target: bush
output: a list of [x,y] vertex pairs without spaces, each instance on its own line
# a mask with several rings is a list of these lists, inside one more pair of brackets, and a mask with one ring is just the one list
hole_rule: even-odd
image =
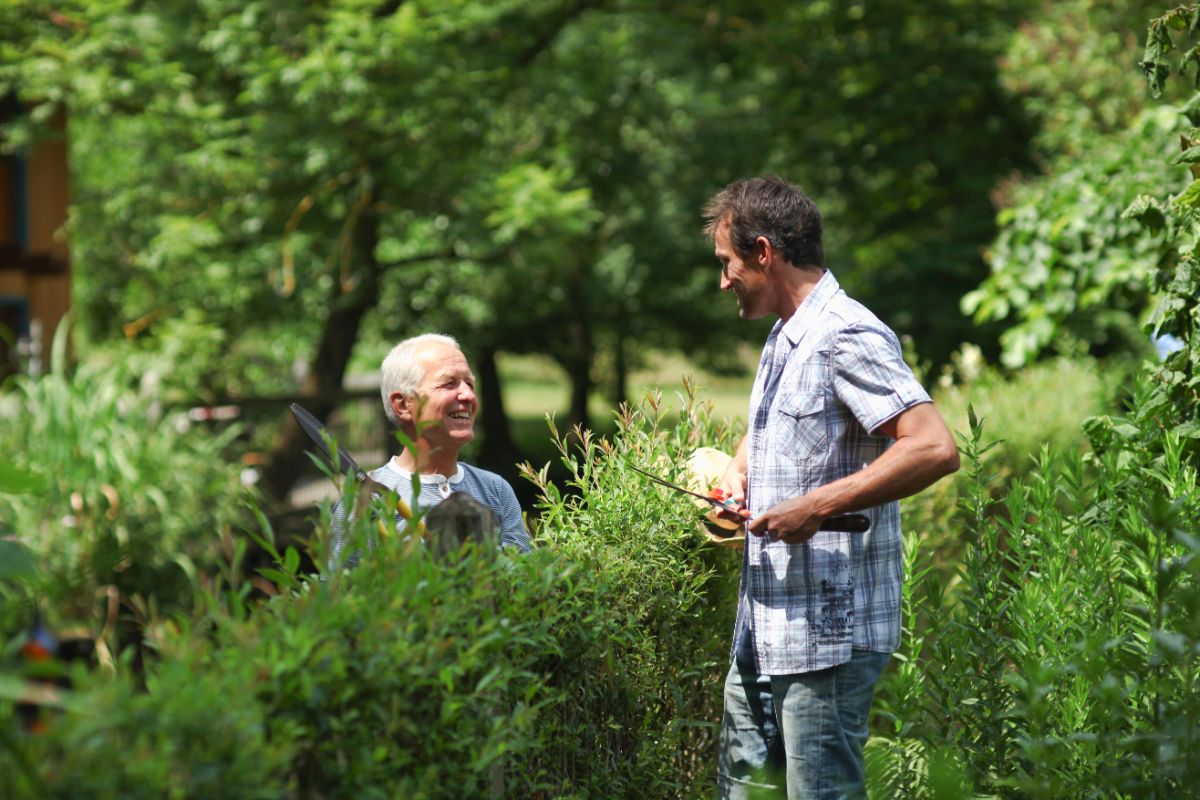
[[164,614],[191,605],[194,575],[210,571],[236,521],[243,517],[243,491],[236,469],[226,462],[221,451],[227,440],[180,433],[158,406],[153,391],[138,391],[136,378],[122,367],[64,369],[60,357],[56,370],[40,378],[18,377],[0,400],[0,449],[45,478],[45,489],[35,494],[0,496],[0,532],[25,544],[38,556],[42,603],[59,629],[75,625],[97,630],[98,599],[118,598],[127,609],[155,607]]
[[[1003,514],[1002,498],[1013,481],[1027,479],[1040,469],[1038,459],[1044,447],[1082,459],[1089,449],[1080,427],[1087,418],[1109,412],[1116,406],[1114,398],[1130,368],[1123,361],[1103,362],[1086,357],[1075,359],[1055,358],[1012,372],[984,364],[977,349],[966,345],[952,359],[954,365],[941,376],[932,392],[936,405],[951,430],[961,438],[971,432],[968,405],[983,422],[992,446],[981,454],[981,473],[988,476],[987,494],[995,501],[992,510]],[[965,545],[964,534],[970,522],[959,509],[958,500],[970,490],[971,477],[965,469],[901,503],[905,531],[917,534],[943,570],[958,561]]]
[[[920,766],[930,754],[948,754],[963,767],[967,783],[983,791],[1023,797],[1186,797],[1198,779],[1195,743],[1200,735],[1195,685],[1200,676],[1194,621],[1200,609],[1200,485],[1181,438],[1168,432],[1161,438],[1162,451],[1121,439],[1138,430],[1126,422],[1099,420],[1089,423],[1095,449],[1089,470],[1076,455],[1043,448],[1033,473],[1012,483],[1003,499],[1003,514],[992,513],[991,478],[984,466],[987,449],[977,420],[964,446],[966,490],[960,502],[968,536],[965,552],[951,577],[931,567],[935,554],[911,534],[908,546],[915,576],[904,589],[908,633],[895,670],[880,685],[878,709],[894,742],[876,748],[878,773],[886,775],[888,792],[909,797],[935,796]],[[1135,391],[1135,407],[1153,390],[1145,375]]]
[[[737,555],[708,548],[697,527],[699,512],[686,498],[655,488],[625,465],[649,466],[678,479],[689,451],[699,445],[729,445],[729,433],[709,424],[706,411],[689,405],[679,424],[665,431],[653,396],[641,410],[625,410],[611,443],[577,432],[559,443],[573,478],[569,493],[547,486],[532,554],[467,553],[452,563],[439,562],[413,543],[387,536],[355,571],[318,577],[299,574],[300,555],[289,547],[257,583],[274,594],[264,603],[248,602],[248,583],[206,594],[197,623],[174,634],[169,620],[151,626],[163,659],[148,666],[146,695],[133,694],[123,679],[78,689],[72,706],[93,710],[63,714],[43,736],[25,740],[17,753],[35,767],[46,796],[63,796],[76,786],[96,786],[94,795],[127,796],[446,797],[690,797],[705,794],[713,779],[715,732],[732,618]],[[26,783],[9,783],[14,796],[40,796]],[[103,775],[99,753],[111,754]]]
[[101,673],[90,675],[81,668],[73,670],[74,690],[64,694],[68,710],[61,716],[51,715],[45,730],[35,735],[16,730],[10,708],[0,702],[0,732],[7,731],[17,744],[17,756],[32,770],[0,769],[0,796],[20,800],[24,798],[75,800],[160,800],[167,797],[231,798],[254,800],[290,796],[287,767],[295,746],[279,728],[269,728],[264,717],[265,708],[255,698],[257,678],[253,662],[234,658],[216,664],[200,639],[194,653],[176,653],[174,658],[157,663],[144,689],[125,671],[118,678]]

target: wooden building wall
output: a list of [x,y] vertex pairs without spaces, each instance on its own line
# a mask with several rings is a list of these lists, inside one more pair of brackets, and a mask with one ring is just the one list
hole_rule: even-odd
[[[0,156],[0,324],[9,331],[0,331],[0,377],[12,371],[16,363],[12,346],[12,334],[30,339],[34,357],[44,363],[57,328],[70,305],[69,251],[65,233],[69,202],[69,170],[65,119],[59,118],[54,126],[61,135],[40,142],[25,156]],[[16,113],[10,104],[3,113]]]

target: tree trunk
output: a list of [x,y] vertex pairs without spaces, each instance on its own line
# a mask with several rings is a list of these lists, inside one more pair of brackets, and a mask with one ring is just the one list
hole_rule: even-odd
[[614,356],[614,371],[612,389],[612,398],[615,407],[619,407],[628,401],[628,388],[627,384],[628,374],[628,367],[626,343],[626,338],[623,331],[618,331],[616,340]]
[[594,339],[589,317],[587,290],[587,272],[582,270],[575,275],[568,288],[568,298],[575,313],[566,330],[567,350],[563,363],[571,383],[571,395],[569,411],[569,423],[572,428],[577,425],[584,429],[590,428],[588,401],[593,386],[591,372],[594,353]]
[[584,429],[591,428],[588,410],[588,401],[593,385],[591,374],[593,348],[590,326],[586,320],[581,318],[570,327],[571,350],[565,365],[571,385],[571,395],[569,411],[569,423],[571,427],[578,425]]
[[[347,366],[356,343],[364,316],[378,304],[382,269],[375,256],[378,239],[378,219],[369,205],[362,213],[354,228],[354,254],[364,266],[358,273],[358,282],[347,291],[336,280],[330,305],[331,310],[324,323],[316,351],[308,375],[300,389],[301,395],[322,397],[341,390]],[[303,453],[309,446],[309,440],[289,413],[281,431],[275,441],[262,472],[262,485],[268,494],[278,500],[285,499],[308,462]],[[336,407],[335,401],[312,401],[308,410],[324,423]]]
[[511,434],[502,395],[502,387],[496,363],[496,349],[492,346],[485,346],[478,349],[474,361],[479,380],[480,400],[480,421],[482,436],[478,459],[480,466],[497,472],[507,477],[515,475],[515,464],[524,459]]

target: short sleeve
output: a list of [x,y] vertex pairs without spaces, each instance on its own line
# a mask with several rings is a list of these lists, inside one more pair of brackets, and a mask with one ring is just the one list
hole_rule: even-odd
[[501,546],[515,546],[520,552],[529,552],[531,548],[529,536],[523,521],[520,504],[511,485],[503,479],[499,479],[497,483],[498,503],[498,513],[501,529]]
[[841,331],[834,342],[833,383],[835,393],[866,431],[873,433],[883,424],[908,408],[932,400],[903,359],[899,342],[894,333],[885,328],[864,324],[854,324]]

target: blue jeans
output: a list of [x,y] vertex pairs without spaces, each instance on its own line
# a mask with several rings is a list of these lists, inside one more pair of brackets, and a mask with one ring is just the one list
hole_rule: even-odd
[[849,662],[820,671],[776,676],[758,675],[751,659],[739,653],[727,676],[724,692],[724,712],[719,742],[718,795],[723,800],[782,797],[785,782],[788,800],[828,800],[865,797],[863,750],[868,734],[867,724],[875,685],[889,658],[889,654],[855,649]]

